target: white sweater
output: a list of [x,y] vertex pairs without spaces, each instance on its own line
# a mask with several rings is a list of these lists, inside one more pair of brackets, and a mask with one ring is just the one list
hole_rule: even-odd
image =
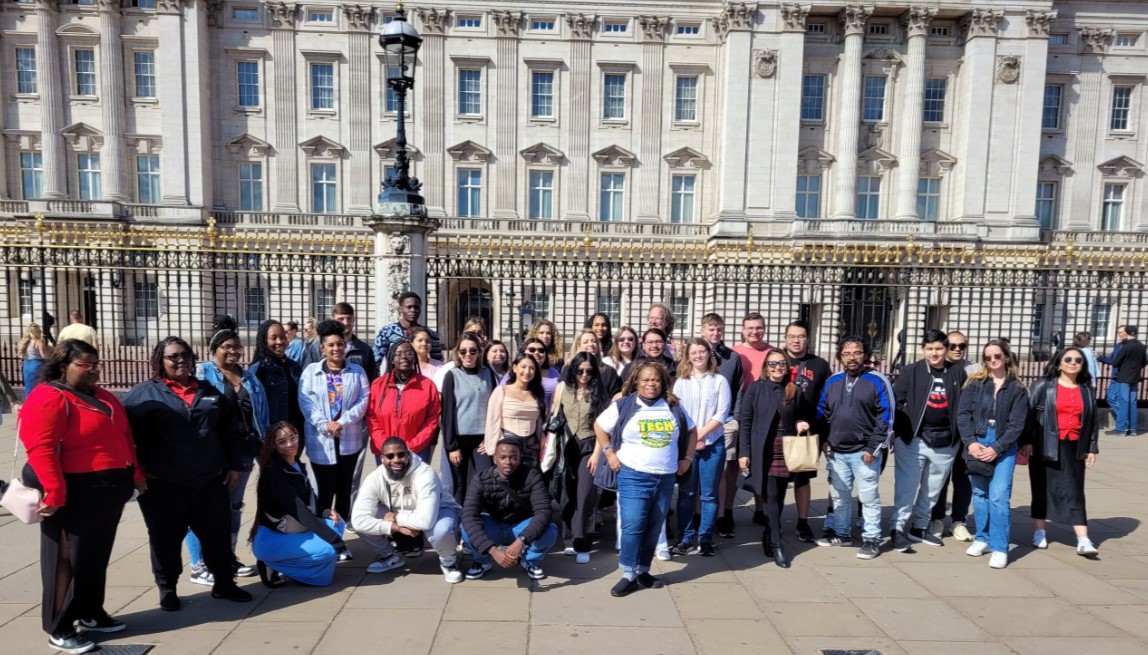
[[362,480],[357,498],[353,506],[351,523],[357,532],[375,535],[392,535],[393,521],[385,521],[377,516],[381,505],[387,511],[394,512],[398,523],[404,527],[420,531],[430,531],[437,521],[440,510],[452,508],[456,511],[461,511],[452,495],[443,491],[441,482],[432,467],[411,453],[411,467],[400,481],[391,479],[382,465]]

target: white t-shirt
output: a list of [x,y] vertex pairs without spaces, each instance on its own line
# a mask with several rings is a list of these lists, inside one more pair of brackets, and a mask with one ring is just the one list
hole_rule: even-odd
[[[674,414],[663,398],[649,405],[639,397],[635,413],[622,431],[622,445],[616,453],[622,464],[638,472],[660,475],[676,473],[680,456],[678,452],[678,436],[681,426],[677,425]],[[612,433],[619,418],[617,403],[612,403],[598,418],[595,424],[607,433]],[[694,423],[687,413],[685,430],[694,428]]]

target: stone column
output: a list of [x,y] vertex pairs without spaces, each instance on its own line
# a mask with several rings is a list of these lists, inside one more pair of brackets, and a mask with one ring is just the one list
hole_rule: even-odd
[[66,163],[63,137],[61,131],[64,126],[64,96],[61,75],[60,49],[56,32],[58,23],[57,4],[54,0],[37,0],[38,38],[36,49],[41,110],[41,148],[43,168],[43,199],[66,198]]
[[[640,119],[638,158],[639,164],[636,175],[637,202],[635,215],[638,220],[658,220],[663,187],[662,169],[663,125],[664,68],[665,36],[670,23],[670,18],[644,15],[637,18],[644,38],[641,48],[642,66],[642,90],[641,103],[633,113]],[[698,111],[702,111],[702,104],[699,98]]]
[[901,17],[907,36],[906,74],[903,95],[902,125],[898,131],[900,135],[899,162],[895,219],[918,219],[916,208],[920,161],[921,133],[923,118],[924,70],[928,27],[936,13],[936,9],[922,6],[913,6]]
[[590,204],[591,160],[590,155],[590,124],[596,114],[591,101],[594,76],[592,69],[591,51],[595,15],[569,14],[565,18],[570,36],[570,110],[566,121],[569,147],[567,151],[569,174],[566,179],[568,190],[564,206],[568,208],[564,218],[576,220],[587,220],[591,219]]
[[348,54],[349,106],[347,110],[349,125],[350,177],[350,193],[347,212],[354,214],[370,214],[373,194],[377,181],[371,180],[372,130],[376,106],[371,91],[371,67],[376,61],[371,52],[373,36],[370,31],[374,10],[371,6],[355,5],[341,5],[348,31]]
[[295,22],[300,10],[300,5],[280,2],[266,5],[272,21],[272,48],[273,74],[269,94],[273,108],[273,119],[270,124],[275,152],[271,178],[272,212],[300,212],[298,181],[299,177],[298,154],[296,73]]
[[1012,199],[1011,207],[1014,228],[1031,228],[1033,238],[1039,238],[1039,223],[1035,214],[1036,193],[1039,176],[1039,164],[1041,148],[1045,73],[1047,69],[1049,27],[1057,15],[1056,11],[1030,11],[1025,16],[1028,37],[1025,42],[1025,53],[1021,59],[1021,66],[1015,124],[1018,132],[1014,146],[1011,151],[1014,185],[1006,195]]
[[125,116],[125,95],[124,62],[121,35],[121,0],[100,0],[99,5],[101,49],[103,53],[102,75],[100,76],[103,129],[105,138],[101,154],[101,181],[104,199],[119,202],[127,202],[131,198],[123,189],[124,180],[125,144],[124,138]]
[[496,37],[495,93],[492,97],[492,111],[495,133],[495,164],[492,168],[493,176],[494,201],[492,215],[496,218],[518,218],[517,203],[517,166],[518,160],[517,137],[519,125],[518,62],[518,37],[523,18],[522,12],[496,11],[492,13]]
[[835,153],[837,163],[834,178],[833,209],[832,218],[851,219],[856,216],[856,191],[859,131],[861,118],[862,54],[865,24],[872,13],[872,8],[860,5],[847,5],[840,14],[839,19],[844,36],[844,51],[838,67],[837,82],[840,94]]
[[180,0],[158,0],[156,6],[158,32],[164,36],[164,51],[157,50],[157,65],[165,61],[173,60],[179,63],[157,70],[158,97],[162,110],[160,118],[163,147],[160,153],[161,169],[161,201],[164,205],[185,206],[189,205],[188,178],[188,122],[198,117],[190,117],[190,105],[188,99],[191,86],[198,86],[198,79],[194,85],[189,80],[184,62],[188,56],[188,45],[183,25]]
[[[774,172],[772,176],[774,215],[783,219],[796,217],[795,206],[795,193],[798,170],[799,135],[801,130],[801,111],[800,102],[794,102],[792,98],[785,98],[775,104],[777,117],[774,141]],[[805,26],[810,7],[787,2],[780,7],[780,15],[782,31],[775,74],[777,79],[775,89],[800,89],[803,83],[804,71],[804,58]],[[759,75],[768,71],[758,71]]]
[[[1094,197],[1096,186],[1096,161],[1098,137],[1107,133],[1107,121],[1101,118],[1102,108],[1107,106],[1108,99],[1103,91],[1104,71],[1104,58],[1116,37],[1113,29],[1093,27],[1080,28],[1080,39],[1083,50],[1079,80],[1079,103],[1073,107],[1075,122],[1084,129],[1079,129],[1070,145],[1071,153],[1068,158],[1079,165],[1074,168],[1071,199],[1066,198],[1065,207],[1069,210],[1061,214],[1067,217],[1065,230],[1097,230],[1098,223],[1094,225],[1092,218],[1098,214]],[[1132,206],[1125,211],[1130,214]]]
[[445,106],[445,87],[453,77],[444,71],[445,53],[445,30],[449,16],[449,10],[418,7],[413,10],[421,24],[421,33],[424,40],[420,52],[423,70],[420,78],[416,80],[415,92],[421,94],[421,101],[414,106],[420,107],[423,125],[422,136],[424,194],[428,213],[433,216],[445,216],[450,196],[445,185],[446,154],[445,149],[445,116],[453,109]]
[[725,4],[721,15],[710,20],[714,33],[723,43],[721,65],[724,98],[721,107],[721,160],[719,169],[731,172],[718,178],[718,212],[720,218],[742,220],[746,218],[746,175],[732,172],[745,169],[748,153],[749,131],[749,115],[752,110],[749,100],[748,85],[752,78],[752,57],[753,31],[757,13],[757,4]]
[[1005,15],[1001,9],[975,9],[962,20],[962,32],[966,35],[965,52],[960,73],[960,106],[970,107],[963,117],[965,124],[960,131],[954,130],[957,163],[953,177],[954,216],[959,220],[980,222],[984,217],[986,198],[987,172],[989,168],[989,145],[992,122],[991,108],[994,100],[995,58],[998,25]]
[[425,207],[408,206],[409,213],[375,214],[363,220],[374,232],[374,306],[376,322],[382,326],[398,319],[396,302],[400,294],[411,290],[426,298],[427,258],[429,235],[439,228],[439,220],[425,216]]

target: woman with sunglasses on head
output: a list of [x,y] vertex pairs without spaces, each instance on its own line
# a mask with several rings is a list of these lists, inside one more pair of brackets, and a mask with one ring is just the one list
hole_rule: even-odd
[[115,395],[98,386],[100,365],[96,348],[81,340],[60,341],[40,370],[44,382],[29,394],[21,411],[18,432],[29,458],[21,476],[25,485],[40,490],[40,568],[43,591],[41,609],[42,626],[53,648],[77,654],[95,649],[95,644],[76,632],[74,624],[86,631],[111,633],[125,630],[124,624],[108,615],[104,607],[107,569],[122,512],[134,489],[144,493],[147,488],[137,457],[126,413]]
[[433,343],[433,339],[429,330],[423,327],[417,327],[412,330],[410,342],[417,356],[417,364],[419,372],[429,380],[433,380],[438,370],[445,364],[441,361],[431,358],[431,351]]
[[613,346],[613,341],[611,323],[608,315],[602,312],[598,312],[588,317],[584,324],[584,328],[592,331],[598,339],[600,348],[600,356],[604,356],[612,350]]
[[506,347],[501,341],[493,340],[486,346],[483,358],[483,361],[490,367],[500,384],[505,382],[510,370],[510,361],[509,352]]
[[1036,383],[1031,391],[1031,443],[1021,446],[1020,453],[1028,457],[1032,497],[1031,514],[1034,524],[1033,546],[1040,549],[1048,548],[1045,526],[1048,519],[1073,527],[1077,540],[1077,554],[1094,558],[1099,552],[1088,536],[1084,485],[1086,469],[1094,466],[1098,451],[1098,427],[1096,402],[1085,355],[1079,347],[1071,346],[1058,353],[1048,364],[1043,378]]
[[[260,324],[255,339],[254,352],[250,361],[249,370],[263,386],[268,403],[268,425],[284,421],[290,422],[302,436],[304,432],[305,419],[299,405],[299,385],[302,368],[301,364],[285,356],[289,343],[284,325],[274,320],[267,320]],[[307,321],[304,321],[304,331],[307,332]]]
[[290,423],[280,422],[268,429],[258,460],[260,473],[257,485],[257,509],[248,540],[257,559],[256,565],[263,585],[273,588],[286,584],[284,576],[299,583],[314,586],[328,586],[332,582],[339,555],[348,550],[342,538],[347,522],[333,510],[319,510],[306,467],[300,460],[303,448],[298,433]]
[[[217,315],[213,324],[213,334],[209,342],[209,349],[212,359],[198,364],[196,368],[196,378],[213,386],[231,401],[237,409],[241,432],[244,436],[243,468],[238,484],[230,491],[229,498],[231,509],[231,548],[235,551],[241,524],[244,493],[256,458],[261,451],[268,424],[268,404],[264,388],[255,375],[238,364],[244,353],[235,319],[228,315]],[[189,531],[185,541],[192,569],[190,579],[194,583],[211,586],[215,583],[204,563],[201,544],[193,531]],[[243,577],[255,575],[255,568],[241,563],[236,575]]]
[[615,336],[613,345],[603,359],[604,364],[613,368],[619,373],[638,356],[638,344],[639,336],[633,328],[624,325]]
[[545,402],[547,407],[552,400],[553,393],[562,377],[559,368],[550,365],[551,360],[547,354],[547,348],[544,342],[537,338],[527,338],[522,345],[519,355],[525,354],[531,356],[537,363],[542,386],[545,396]]
[[444,449],[450,464],[451,478],[456,502],[464,503],[470,480],[478,474],[494,464],[483,447],[489,399],[497,384],[494,375],[482,360],[482,349],[479,336],[472,333],[463,333],[457,343],[452,368],[442,371],[441,392],[442,415],[440,422]]
[[1018,443],[1024,432],[1029,408],[1028,394],[1018,378],[1019,367],[1007,343],[1000,339],[992,339],[982,350],[983,368],[969,376],[960,398],[957,422],[973,492],[973,507],[977,529],[973,543],[966,552],[975,557],[991,551],[989,567],[998,569],[1007,567],[1010,526],[1010,503]]
[[520,444],[521,464],[525,466],[536,467],[539,463],[541,437],[546,423],[546,400],[539,374],[540,366],[532,355],[522,352],[514,359],[506,384],[498,387],[492,392],[488,404],[483,453],[492,454],[498,442],[504,439],[514,439]]
[[212,384],[198,382],[193,375],[196,359],[190,346],[181,338],[169,336],[155,346],[151,360],[152,379],[134,386],[124,400],[140,462],[147,478],[148,490],[138,501],[148,531],[153,569],[160,596],[160,609],[173,612],[182,606],[176,588],[183,567],[180,545],[190,529],[198,536],[207,569],[213,577],[212,598],[248,603],[253,597],[238,587],[233,579],[238,567],[230,542],[231,509],[228,495],[238,484],[242,476],[245,439],[234,404]]
[[544,345],[547,361],[543,366],[559,370],[563,367],[564,343],[562,336],[555,324],[551,320],[542,319],[535,322],[526,334],[527,340],[536,339]]
[[[603,387],[610,398],[621,389],[621,379],[614,369],[602,363],[601,357],[602,353],[599,339],[594,331],[588,329],[582,331],[573,341],[570,354],[570,360],[579,353],[586,353],[594,355],[599,364],[599,373]],[[567,377],[565,369],[561,373],[562,380]]]

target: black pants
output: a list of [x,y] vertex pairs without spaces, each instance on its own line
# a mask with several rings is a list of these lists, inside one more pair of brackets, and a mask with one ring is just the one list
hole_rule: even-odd
[[458,435],[457,440],[461,457],[459,464],[450,464],[453,478],[455,499],[460,505],[464,504],[467,491],[470,481],[483,471],[493,466],[492,456],[478,453],[477,448],[484,440],[484,435]]
[[951,469],[950,475],[942,488],[937,501],[932,510],[931,519],[935,521],[944,519],[946,515],[946,508],[950,482],[951,480],[953,492],[951,515],[953,523],[965,523],[972,498],[972,488],[963,454],[963,444],[958,450]]
[[781,516],[784,505],[787,488],[791,477],[776,477],[766,475],[765,480],[766,494],[763,498],[763,508],[766,518],[766,528],[763,532],[763,538],[768,537],[769,541],[776,545],[781,543]]
[[[130,499],[134,489],[131,469],[113,469],[90,473],[66,474],[67,502],[53,516],[45,518],[40,524],[41,533],[40,564],[43,589],[42,602],[42,628],[49,634],[70,630],[75,620],[96,617],[103,613],[107,570],[119,522],[126,502]],[[71,572],[71,583],[62,602],[56,596],[58,564],[61,549],[66,549]],[[59,612],[54,611],[58,603],[60,608]],[[25,474],[25,483],[30,482]]]
[[579,440],[571,438],[566,449],[566,477],[571,483],[566,487],[570,490],[568,507],[562,513],[569,518],[570,533],[573,538],[573,546],[576,552],[589,552],[592,545],[591,535],[595,530],[594,517],[597,504],[598,491],[593,481],[593,476],[587,466],[594,449],[595,442],[593,438]]
[[351,511],[351,494],[355,471],[361,450],[353,454],[344,455],[340,454],[336,456],[336,463],[331,465],[311,464],[317,487],[317,508],[322,511],[334,508],[337,513],[345,520],[349,519]]
[[205,564],[215,579],[217,585],[231,582],[238,565],[230,546],[230,530],[231,514],[228,490],[222,475],[198,487],[187,487],[156,479],[148,479],[148,490],[139,496],[138,502],[148,530],[155,583],[162,589],[175,589],[183,568],[181,546],[189,528],[194,532],[201,542]]

